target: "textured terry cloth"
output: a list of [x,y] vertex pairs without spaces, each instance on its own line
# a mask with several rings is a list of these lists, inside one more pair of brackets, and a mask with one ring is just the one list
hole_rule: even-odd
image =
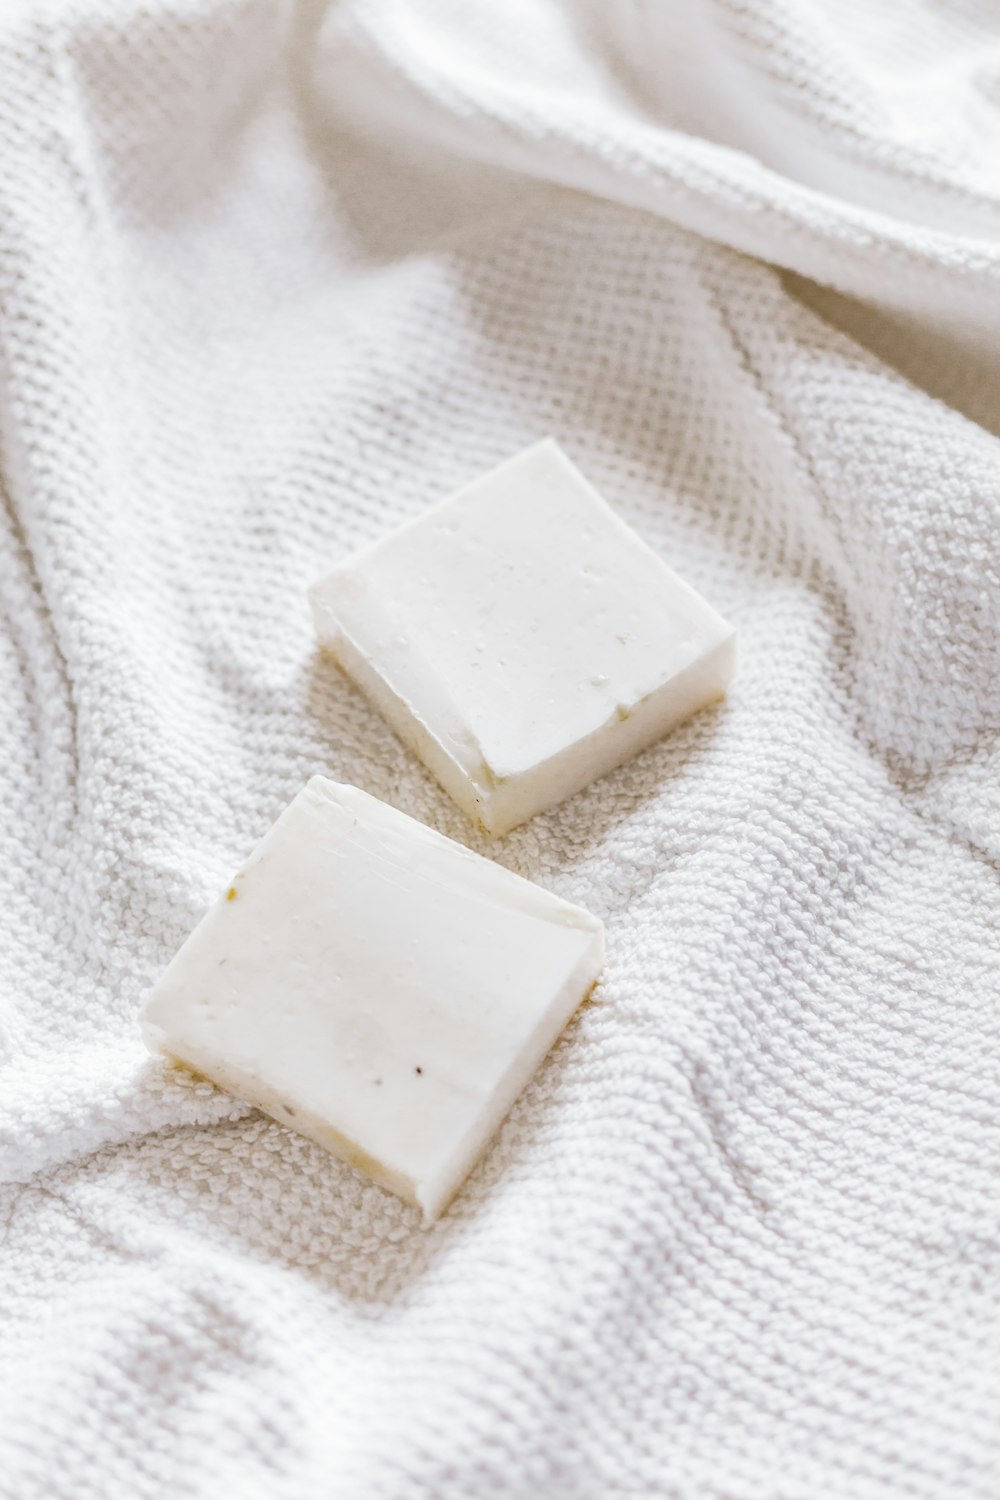
[[[1000,899],[1000,18],[993,0],[501,0],[343,0],[9,0],[0,10],[0,358],[3,467],[0,548],[0,1167],[0,1495],[11,1500],[995,1500],[1000,1491]],[[269,823],[313,771],[351,781],[475,848],[487,848],[363,700],[314,653],[304,588],[327,566],[546,432],[554,435],[632,525],[742,631],[742,666],[730,702],[487,852],[606,920],[607,976],[524,1095],[452,1211],[435,1227],[296,1135],[145,1057],[134,1020],[143,992]]]

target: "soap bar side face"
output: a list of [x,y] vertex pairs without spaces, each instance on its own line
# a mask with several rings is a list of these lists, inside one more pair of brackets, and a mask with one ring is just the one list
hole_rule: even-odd
[[[459,803],[494,834],[560,799],[636,751],[620,725],[677,677],[697,675],[703,661],[716,658],[705,689],[688,694],[688,714],[720,694],[718,661],[733,661],[733,629],[621,521],[550,440],[530,449],[335,570],[311,591],[318,637]],[[585,742],[593,751],[583,782],[560,784],[557,766],[568,751]],[[652,739],[679,721],[667,713],[651,721]],[[548,801],[538,804],[538,788],[545,784]],[[518,786],[531,777],[536,790]]]
[[398,674],[376,667],[372,658],[364,653],[329,614],[324,603],[314,600],[313,606],[318,636],[344,673],[365,695],[402,741],[419,759],[472,822],[491,833],[492,790],[488,772],[479,753],[461,736],[449,738],[438,720],[436,733],[429,722],[426,706],[420,714],[406,695],[395,689]]
[[736,666],[736,635],[730,635],[711,651],[626,711],[618,712],[612,725],[603,725],[587,737],[568,746],[565,751],[480,798],[473,813],[493,837],[501,836],[531,817],[554,806],[642,752],[693,715],[724,697]]
[[554,1003],[560,1028],[599,970],[603,943],[600,924],[586,914],[357,791],[317,778],[298,796],[176,956],[147,1000],[142,1020],[148,1041],[315,1140],[426,1210],[437,1211],[459,1184],[448,1174],[448,1162],[475,1159],[486,1143],[482,1133],[531,1072]]

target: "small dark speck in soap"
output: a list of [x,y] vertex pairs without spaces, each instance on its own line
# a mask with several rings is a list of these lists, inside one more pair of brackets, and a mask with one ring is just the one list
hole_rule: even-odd
[[423,1070],[421,1066],[416,1066],[415,1071],[417,1075],[423,1075]]

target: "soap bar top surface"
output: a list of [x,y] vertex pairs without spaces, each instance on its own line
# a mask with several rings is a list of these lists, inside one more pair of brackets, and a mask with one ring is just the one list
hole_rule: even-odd
[[[427,735],[485,791],[531,773],[607,727],[613,736],[638,705],[734,637],[733,629],[620,519],[551,439],[525,451],[333,570],[311,593],[319,636],[421,754]],[[563,795],[622,757],[600,745],[590,767],[571,767]],[[393,702],[382,701],[368,674],[376,675]],[[401,710],[419,723],[415,733],[397,721]],[[706,696],[719,696],[725,683],[712,686]]]
[[603,952],[602,925],[588,914],[355,789],[315,777],[298,795],[179,952],[147,1000],[142,1019],[147,1041],[315,1139],[420,1206],[429,1217],[440,1211],[600,970]]

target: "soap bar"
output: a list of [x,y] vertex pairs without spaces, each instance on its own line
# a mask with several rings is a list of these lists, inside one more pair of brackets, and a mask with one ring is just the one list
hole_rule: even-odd
[[188,938],[148,997],[141,1018],[146,1041],[331,1151],[434,1218],[442,1211],[484,1149],[497,1126],[597,977],[603,961],[603,928],[598,919],[354,788],[315,776],[289,805],[232,883]]
[[318,639],[470,818],[495,837],[557,803],[640,751],[726,690],[735,666],[735,631],[622,521],[550,438],[532,447],[338,566],[310,591]]

